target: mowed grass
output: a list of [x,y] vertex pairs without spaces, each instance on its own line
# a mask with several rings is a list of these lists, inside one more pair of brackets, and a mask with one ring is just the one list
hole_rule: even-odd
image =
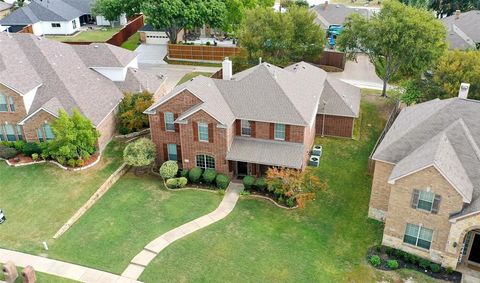
[[59,41],[66,42],[105,42],[111,38],[115,34],[121,29],[119,28],[106,27],[101,29],[91,30],[82,31],[74,35],[70,36],[64,36],[50,35],[46,36],[47,38]]
[[177,85],[179,85],[188,81],[196,77],[201,75],[204,76],[209,77],[213,75],[212,73],[206,72],[192,72],[185,75],[185,76],[181,78]]
[[131,51],[133,51],[139,46],[140,38],[140,33],[136,32],[138,33],[133,34],[130,38],[121,45],[121,47]]
[[104,152],[102,159],[96,166],[88,170],[79,172],[65,171],[52,164],[41,164],[15,168],[7,166],[4,161],[0,161],[0,207],[4,212],[7,218],[6,222],[0,226],[0,247],[35,254],[43,253],[42,241],[50,242],[56,232],[83,204],[98,188],[122,163],[122,156],[123,144],[112,141]]
[[212,211],[217,207],[221,200],[221,195],[206,192],[194,191],[179,191],[175,192],[164,190],[163,183],[159,178],[147,175],[138,177],[131,173],[126,173],[100,200],[65,234],[59,239],[53,242],[48,253],[49,257],[84,265],[111,272],[121,274],[135,255],[142,251],[143,247],[160,235],[174,228]]
[[[36,271],[35,273],[36,277],[38,283],[73,283],[78,281],[76,281],[64,278],[51,275],[50,274],[42,273]],[[19,277],[16,279],[14,283],[22,283],[23,281],[21,274],[23,268],[17,268]],[[0,273],[0,280],[5,280],[3,273]]]
[[365,259],[366,250],[371,246],[381,242],[383,224],[367,218],[368,207],[371,185],[371,177],[367,173],[367,163],[368,157],[385,122],[380,116],[376,104],[366,101],[362,105],[363,116],[358,140],[331,138],[318,138],[315,143],[323,145],[324,151],[320,167],[312,170],[329,184],[329,191],[318,194],[316,200],[308,203],[306,209],[289,211],[277,208],[268,202],[245,198],[241,199],[233,212],[225,219],[217,223],[174,243],[159,254],[139,279],[145,282],[231,282],[235,281],[248,282],[374,282],[384,276],[369,266]]

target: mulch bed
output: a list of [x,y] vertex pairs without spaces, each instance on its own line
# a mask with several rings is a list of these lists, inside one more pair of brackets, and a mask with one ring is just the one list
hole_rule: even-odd
[[447,281],[452,282],[461,282],[462,274],[456,271],[451,272],[453,273],[448,273],[446,269],[442,267],[440,272],[435,273],[430,270],[426,270],[419,266],[408,261],[405,261],[403,257],[398,257],[395,253],[396,249],[391,249],[394,251],[387,255],[386,249],[390,249],[384,246],[376,246],[370,248],[367,253],[367,262],[372,255],[377,255],[381,258],[382,262],[381,266],[374,267],[381,270],[391,271],[386,264],[387,260],[397,260],[399,265],[398,269],[404,268],[418,271],[433,278]]
[[[8,160],[9,162],[10,163],[14,165],[22,164],[26,164],[34,162],[34,160],[29,156],[23,155],[25,154],[20,153],[15,157]],[[100,157],[100,154],[101,153],[97,152],[93,154],[90,159],[85,161],[84,165],[81,167],[85,167],[92,164],[92,163],[96,162],[99,157]],[[79,167],[76,167],[72,168],[66,165],[63,165],[66,167],[70,169],[74,169]],[[42,160],[37,160],[40,161]]]

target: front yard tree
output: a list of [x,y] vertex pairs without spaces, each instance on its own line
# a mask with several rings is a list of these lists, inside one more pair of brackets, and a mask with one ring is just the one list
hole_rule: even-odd
[[96,150],[97,141],[100,135],[98,131],[94,127],[91,121],[82,115],[78,110],[74,109],[70,117],[64,110],[59,110],[59,118],[54,121],[52,125],[52,129],[55,137],[48,146],[48,151],[51,156],[55,158],[61,157],[67,159],[88,159]]
[[222,27],[226,13],[226,7],[224,1],[220,0],[145,0],[142,6],[142,9],[149,23],[156,29],[165,29],[171,43],[177,43],[177,33],[183,29],[191,29],[195,27],[200,27],[207,24],[211,27]]
[[107,21],[109,21],[112,27],[114,26],[114,22],[118,20],[120,16],[124,11],[124,7],[123,0],[96,0],[96,1],[92,7],[92,13],[95,15],[103,16]]
[[149,165],[153,163],[155,159],[156,155],[156,151],[154,143],[150,140],[146,138],[142,138],[132,143],[128,144],[124,150],[123,156],[124,158],[124,162],[129,165],[135,167],[135,172],[137,173],[139,167],[144,167]]
[[436,19],[431,13],[425,10],[407,6],[395,1],[387,1],[379,13],[375,14],[371,19],[367,19],[357,14],[350,16],[345,23],[345,28],[338,40],[338,45],[347,52],[348,59],[356,59],[356,55],[360,52],[366,53],[375,66],[384,65],[386,69],[379,74],[383,82],[382,96],[386,97],[387,85],[394,75],[399,73],[408,75],[412,77],[417,76],[430,67],[446,51],[446,30],[442,23]]
[[148,107],[154,103],[153,95],[145,90],[144,92],[132,94],[127,92],[119,105],[119,111],[117,115],[119,122],[118,126],[120,134],[126,134],[141,130],[148,127],[149,123],[148,116],[143,113]]

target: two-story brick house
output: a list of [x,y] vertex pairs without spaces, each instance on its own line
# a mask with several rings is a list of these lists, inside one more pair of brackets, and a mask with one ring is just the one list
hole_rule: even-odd
[[405,108],[400,114],[374,153],[375,166],[369,212],[369,217],[385,222],[383,244],[403,250],[462,271],[469,267],[480,268],[480,101],[468,100],[464,94],[462,97],[443,100],[435,100]]
[[92,121],[101,134],[98,142],[100,150],[110,141],[115,131],[115,112],[124,92],[136,92],[146,90],[153,92],[161,91],[164,79],[138,70],[136,55],[132,52],[107,44],[98,44],[75,46],[37,37],[29,34],[14,34],[0,33],[0,141],[8,141],[25,140],[30,142],[50,140],[54,138],[50,123],[58,117],[58,112],[61,108],[69,113],[75,108]]
[[276,166],[300,169],[305,168],[317,130],[327,134],[341,133],[351,138],[354,120],[358,116],[361,98],[359,90],[344,83],[327,77],[327,73],[318,68],[303,62],[281,69],[266,62],[232,76],[232,63],[228,59],[223,62],[223,79],[215,79],[200,76],[178,86],[144,112],[149,115],[152,138],[157,147],[158,161],[175,160],[184,168],[200,167],[205,168],[213,168],[220,172],[232,175],[262,174],[271,166]]

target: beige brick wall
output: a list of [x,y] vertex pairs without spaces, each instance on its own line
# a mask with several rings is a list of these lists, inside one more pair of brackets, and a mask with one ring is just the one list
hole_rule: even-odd
[[370,201],[368,217],[381,221],[384,221],[388,210],[388,201],[389,203],[391,185],[387,183],[393,169],[394,165],[376,160],[375,165]]
[[[398,180],[391,187],[388,208],[388,214],[385,224],[383,244],[403,249],[420,256],[425,257],[437,262],[441,262],[444,254],[451,225],[449,220],[450,214],[460,211],[463,206],[463,201],[460,195],[434,167],[428,167],[428,168]],[[407,223],[421,225],[434,231],[432,243],[430,251],[429,251],[403,243],[404,234]],[[441,196],[438,214],[434,214],[416,209],[411,207],[412,194],[414,189],[423,190],[428,188],[436,194]]]

